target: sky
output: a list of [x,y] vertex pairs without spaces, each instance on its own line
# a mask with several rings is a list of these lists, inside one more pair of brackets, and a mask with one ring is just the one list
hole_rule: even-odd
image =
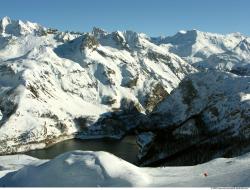
[[52,27],[64,31],[66,30],[86,32],[91,31],[94,26],[110,31],[121,30],[131,30],[145,33],[151,36],[163,36],[172,35],[181,30],[188,30],[195,29],[208,32],[224,33],[238,32],[250,36],[250,0],[5,0],[0,2],[0,17],[8,16],[13,19],[27,20],[39,23],[46,27]]

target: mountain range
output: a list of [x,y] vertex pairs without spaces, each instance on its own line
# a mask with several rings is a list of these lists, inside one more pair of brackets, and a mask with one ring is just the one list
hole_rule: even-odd
[[[180,31],[173,36],[163,37],[151,37],[144,34],[131,31],[122,31],[108,32],[96,27],[90,32],[63,32],[26,21],[13,20],[5,16],[0,22],[0,154],[22,152],[33,149],[43,148],[60,141],[70,138],[100,138],[105,137],[120,138],[132,132],[138,136],[137,140],[140,147],[139,157],[142,165],[162,163],[175,164],[183,163],[190,164],[191,159],[193,164],[203,162],[219,156],[230,157],[250,151],[250,38],[239,33],[234,33],[225,35],[203,32],[196,30]],[[202,153],[205,148],[209,149],[206,154]]]

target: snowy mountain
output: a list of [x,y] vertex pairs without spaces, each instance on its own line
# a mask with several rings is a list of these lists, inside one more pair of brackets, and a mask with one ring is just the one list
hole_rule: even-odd
[[245,39],[239,42],[239,43],[233,50],[222,53],[212,55],[203,61],[198,62],[193,65],[197,67],[198,68],[206,68],[220,70],[231,72],[238,75],[245,75],[249,76],[250,74],[250,40],[249,38],[245,38]]
[[249,179],[250,175],[250,155],[248,154],[238,157],[229,159],[223,158],[213,160],[207,163],[195,166],[179,167],[139,168],[107,152],[73,151],[61,155],[51,160],[40,160],[24,155],[0,156],[0,187],[249,187],[250,183]]
[[144,122],[147,128],[140,128],[141,133],[138,137],[139,144],[141,148],[140,157],[143,165],[158,163],[170,165],[192,165],[205,162],[214,158],[221,157],[233,157],[244,153],[250,151],[250,132],[249,128],[250,124],[250,78],[245,76],[243,77],[228,73],[210,71],[208,72],[194,73],[185,78],[176,89],[172,91],[170,95],[165,98],[148,117]]
[[162,46],[163,46],[171,52],[178,55],[188,62],[192,64],[196,67],[200,69],[213,69],[232,72],[236,74],[245,75],[249,75],[250,56],[249,55],[249,38],[239,33],[234,33],[225,35],[203,32],[196,30],[191,30],[189,31],[179,31],[176,35],[168,37],[162,38],[153,38],[150,40]]
[[240,41],[244,39],[243,35],[236,33],[225,35],[203,32],[195,29],[188,31],[180,31],[173,36],[162,38],[153,38],[152,40],[159,44],[164,44],[168,45],[169,50],[174,53],[189,60],[192,63],[196,62],[196,60],[200,60],[206,58],[211,55],[224,52],[228,50],[232,50]]
[[101,125],[93,125],[101,115],[121,109],[126,110],[132,107],[142,113],[150,113],[159,102],[176,87],[185,76],[196,71],[195,69],[176,55],[168,52],[165,48],[156,45],[144,34],[140,34],[130,31],[109,33],[95,27],[91,33],[60,32],[54,29],[47,29],[35,23],[14,21],[6,17],[1,20],[0,49],[0,111],[1,115],[0,128],[0,153],[7,153],[23,151],[36,148],[42,148],[51,144],[67,138],[71,138],[79,133],[98,137],[106,136],[121,137],[125,132],[113,129],[107,129]]
[[[249,38],[237,33],[225,35],[202,32],[196,30],[182,31],[171,37],[161,38],[152,38],[144,34],[131,31],[123,31],[108,32],[95,27],[92,32],[85,33],[69,32],[61,32],[55,29],[46,28],[34,23],[12,20],[6,16],[0,22],[0,154],[12,153],[47,147],[54,143],[70,138],[100,138],[105,137],[120,138],[129,133],[134,133],[138,135],[138,143],[141,148],[138,156],[142,165],[162,163],[175,164],[196,164],[221,156],[225,157],[236,156],[249,151],[250,99],[249,60]],[[209,149],[206,155],[201,154],[205,148]]]
[[42,34],[46,29],[36,23],[32,23],[28,21],[22,22],[24,21],[18,20],[12,20],[8,17],[4,17],[4,18],[0,20],[0,34],[4,36],[10,35],[17,36],[25,35],[30,34],[36,35],[37,34]]

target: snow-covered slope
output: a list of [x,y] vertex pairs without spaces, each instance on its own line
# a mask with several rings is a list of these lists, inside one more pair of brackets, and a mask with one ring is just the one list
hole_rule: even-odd
[[[159,104],[149,117],[149,119],[144,121],[146,129],[141,128],[141,131],[150,131],[154,134],[149,134],[139,137],[138,141],[142,142],[140,146],[142,147],[141,153],[142,163],[147,164],[153,163],[162,160],[161,164],[166,164],[189,165],[204,162],[216,157],[232,157],[241,154],[250,150],[250,132],[249,128],[250,124],[250,78],[246,76],[239,76],[229,73],[210,71],[193,74],[182,80],[179,86],[167,97]],[[145,138],[151,137],[149,142],[143,143]]]
[[145,35],[129,31],[108,33],[100,29],[94,28],[92,33],[86,33],[82,34],[69,32],[59,32],[54,29],[47,29],[35,23],[14,21],[6,17],[1,20],[0,43],[0,147],[0,153],[6,153],[23,151],[35,148],[41,148],[66,138],[70,138],[79,132],[89,135],[102,136],[120,136],[125,134],[118,130],[107,130],[99,125],[91,126],[103,114],[120,109],[125,110],[132,106],[142,113],[150,113],[159,102],[174,89],[185,76],[197,71],[175,54],[170,53],[165,49],[150,42],[150,38]]
[[205,68],[220,70],[226,71],[234,73],[238,75],[245,75],[249,76],[250,74],[250,38],[245,38],[244,40],[240,41],[238,45],[232,50],[217,54],[212,55],[202,61],[193,64],[197,67],[202,69]]
[[[87,187],[245,187],[250,186],[250,155],[248,154],[238,157],[230,159],[216,159],[204,164],[186,167],[143,168],[140,168],[133,165],[106,152],[93,152],[75,151],[63,154],[50,161],[36,160],[29,157],[28,158],[21,155],[9,156],[9,163],[13,163],[14,165],[18,165],[14,172],[6,171],[6,174],[0,180],[0,187]],[[17,164],[17,157],[26,165],[19,169],[19,164]],[[7,160],[5,156],[0,157],[0,161]],[[6,168],[0,168],[1,172],[5,172]],[[206,172],[207,176],[204,175]]]
[[38,165],[42,163],[42,162],[46,162],[46,160],[40,160],[36,158],[25,155],[10,155],[8,156],[0,156],[0,178],[4,176],[8,173],[18,170],[26,166],[28,166],[38,164]]
[[224,52],[228,50],[232,50],[240,41],[244,39],[244,36],[238,33],[234,33],[226,35],[204,32],[194,29],[195,30],[184,31],[180,31],[173,36],[162,38],[153,38],[152,40],[158,44],[166,44],[170,51],[178,55],[187,59],[192,63],[196,62],[197,60],[201,60],[210,56],[210,55]]
[[203,32],[196,30],[191,30],[189,31],[179,31],[176,35],[168,37],[162,38],[153,38],[151,39],[154,43],[159,44],[169,50],[169,51],[178,55],[188,62],[201,69],[213,69],[227,71],[242,75],[249,74],[250,57],[249,50],[249,39],[245,36],[239,33],[234,33],[225,35]]

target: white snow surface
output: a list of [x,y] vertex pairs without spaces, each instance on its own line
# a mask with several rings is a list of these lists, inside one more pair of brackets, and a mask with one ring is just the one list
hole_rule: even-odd
[[[79,151],[72,151],[58,156],[52,160],[47,161],[41,160],[39,161],[34,158],[22,155],[17,155],[9,157],[3,156],[0,157],[0,163],[8,161],[8,165],[13,167],[14,169],[7,171],[5,175],[0,178],[0,187],[62,187],[66,186],[71,187],[153,187],[245,187],[250,186],[250,154],[246,154],[242,156],[234,158],[219,158],[203,164],[193,166],[177,167],[142,168],[133,165],[109,153],[105,152]],[[6,168],[0,168],[1,172],[5,172]],[[206,172],[207,176],[204,175]]]
[[40,160],[36,158],[30,156],[19,154],[15,155],[0,156],[0,178],[7,174],[7,173],[18,170],[26,166],[36,165],[37,164],[41,164],[42,162],[46,162],[46,160]]

